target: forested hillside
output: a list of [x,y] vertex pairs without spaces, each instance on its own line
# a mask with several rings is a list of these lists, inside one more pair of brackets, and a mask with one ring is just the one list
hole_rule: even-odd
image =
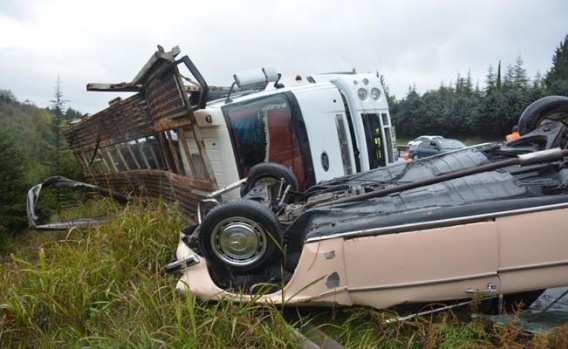
[[10,90],[0,90],[0,124],[2,129],[9,132],[10,136],[13,140],[15,146],[24,156],[26,168],[26,179],[33,181],[42,178],[49,167],[49,161],[55,148],[52,127],[54,116],[49,110],[39,108],[30,103],[20,103]]
[[[414,87],[410,87],[406,96],[399,100],[391,97],[389,103],[392,117],[398,137],[413,138],[422,134],[439,134],[446,137],[467,138],[474,138],[486,140],[502,140],[516,123],[524,108],[537,99],[546,95],[568,95],[568,34],[555,52],[551,54],[551,69],[543,76],[539,74],[532,78],[528,76],[521,57],[513,64],[506,65],[499,61],[495,69],[491,64],[484,78],[458,74],[455,81],[442,85],[436,90],[424,92],[421,96]],[[484,82],[480,87],[479,80]]]
[[[10,90],[0,90],[0,249],[2,238],[9,234],[13,234],[27,226],[25,207],[27,190],[33,185],[43,181],[47,177],[55,175],[65,175],[76,179],[81,176],[77,163],[63,142],[57,147],[57,130],[62,130],[65,125],[65,117],[74,117],[78,112],[70,109],[59,119],[51,109],[42,109],[28,102],[20,103]],[[59,159],[57,167],[55,158]]]

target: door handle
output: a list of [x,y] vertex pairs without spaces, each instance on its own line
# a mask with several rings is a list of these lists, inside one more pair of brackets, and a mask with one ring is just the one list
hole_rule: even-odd
[[467,288],[463,291],[470,294],[477,293],[493,293],[497,292],[497,287],[496,283],[492,282],[488,282],[486,288],[482,290],[481,290],[478,288],[472,288],[474,287]]

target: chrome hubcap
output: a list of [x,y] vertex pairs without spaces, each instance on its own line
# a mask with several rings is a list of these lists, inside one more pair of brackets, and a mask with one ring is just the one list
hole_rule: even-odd
[[228,264],[236,266],[245,266],[250,265],[262,258],[267,248],[267,235],[265,230],[260,225],[253,221],[242,217],[232,217],[222,221],[216,225],[211,236],[211,245],[214,253],[222,260]]

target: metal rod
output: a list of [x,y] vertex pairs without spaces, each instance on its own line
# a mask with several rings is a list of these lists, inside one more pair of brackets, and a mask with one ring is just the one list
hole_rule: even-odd
[[[472,300],[468,301],[467,301],[447,306],[442,307],[435,309],[421,312],[402,317],[398,317],[385,320],[384,323],[390,323],[402,321],[405,321],[419,316],[432,314],[446,310],[447,310],[462,306],[467,305],[473,302]],[[486,298],[484,299],[489,299],[494,297],[488,297],[490,298]]]
[[225,187],[211,193],[207,195],[207,198],[213,198],[218,197],[218,196],[234,189],[240,186],[246,182],[247,181],[247,177],[244,178],[238,181],[228,185]]

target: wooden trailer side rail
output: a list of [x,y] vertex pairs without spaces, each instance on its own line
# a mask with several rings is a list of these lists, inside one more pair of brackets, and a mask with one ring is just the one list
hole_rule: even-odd
[[[137,196],[162,197],[165,201],[178,203],[183,212],[190,214],[195,212],[200,199],[218,188],[200,132],[192,111],[203,106],[208,88],[206,82],[186,55],[176,62],[175,57],[180,51],[176,48],[167,53],[160,47],[131,83],[107,84],[88,84],[87,89],[97,91],[128,91],[137,93],[125,99],[116,98],[109,103],[109,107],[71,127],[64,133],[68,143],[90,182],[127,195]],[[191,104],[178,67],[181,63],[185,65],[196,81],[200,97],[197,106]],[[195,91],[196,85],[190,89]]]

